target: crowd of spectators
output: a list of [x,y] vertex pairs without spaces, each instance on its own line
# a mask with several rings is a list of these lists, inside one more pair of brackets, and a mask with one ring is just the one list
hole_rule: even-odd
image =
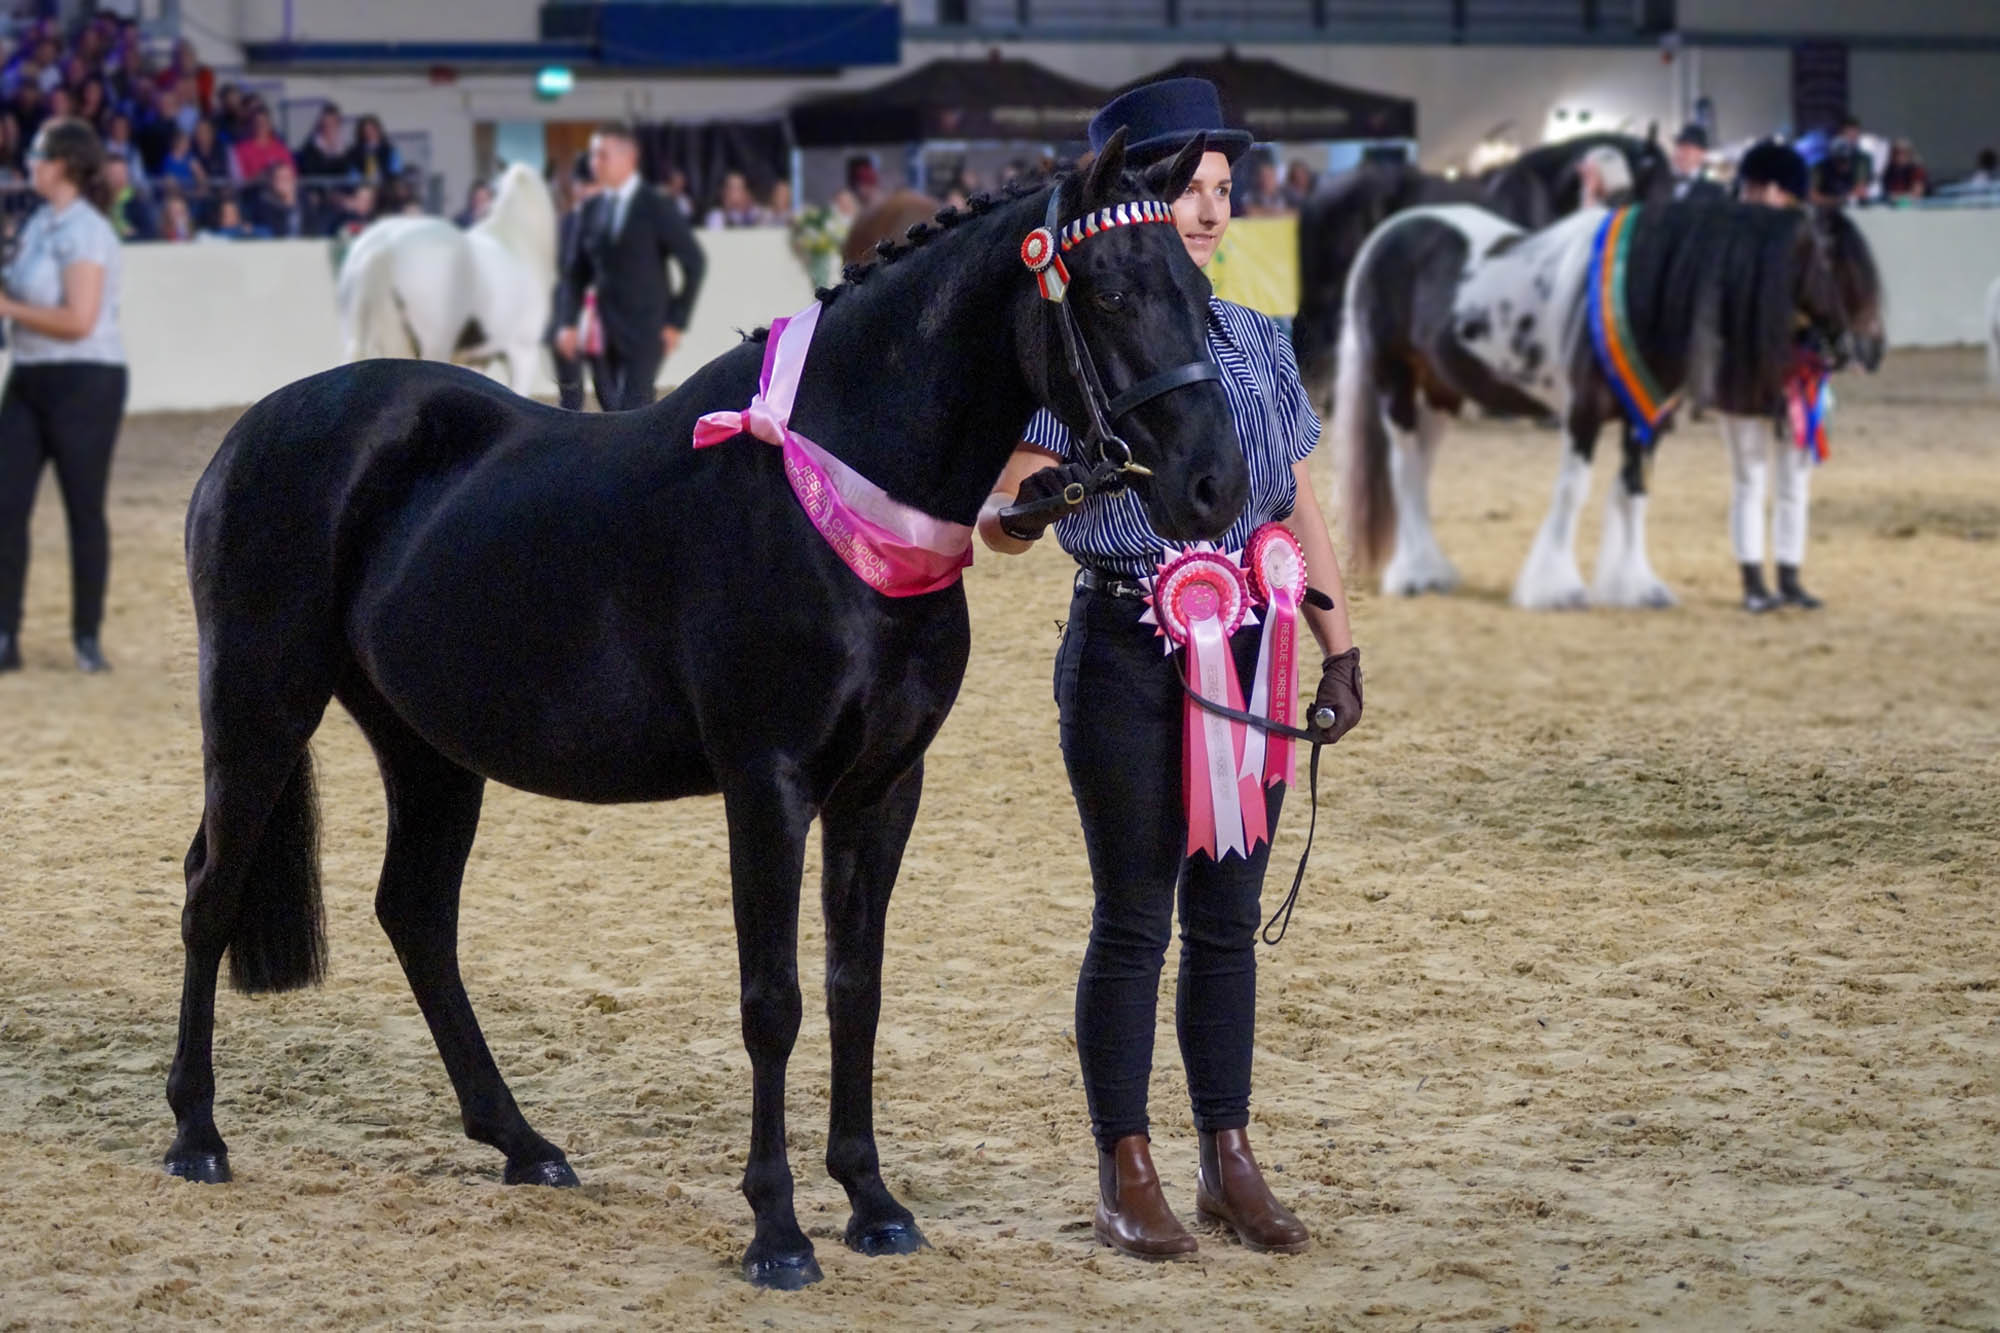
[[199,238],[314,237],[347,235],[383,213],[409,211],[419,206],[420,182],[407,172],[378,117],[363,114],[348,128],[338,106],[324,105],[307,137],[294,149],[277,133],[272,110],[252,89],[218,81],[184,40],[162,54],[150,51],[134,21],[101,13],[66,34],[53,20],[35,21],[0,39],[0,210],[11,227],[31,209],[36,199],[26,187],[25,153],[41,125],[54,117],[75,116],[88,121],[104,140],[113,194],[109,218],[124,240],[186,241]]

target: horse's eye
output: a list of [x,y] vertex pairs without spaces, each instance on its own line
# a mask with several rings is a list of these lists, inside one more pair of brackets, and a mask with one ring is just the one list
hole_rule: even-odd
[[1122,311],[1126,301],[1125,293],[1115,290],[1101,290],[1095,294],[1094,299],[1096,304],[1105,311],[1114,312]]

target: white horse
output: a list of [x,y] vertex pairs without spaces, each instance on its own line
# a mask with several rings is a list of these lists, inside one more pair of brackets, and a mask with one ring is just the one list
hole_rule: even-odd
[[347,358],[410,357],[483,366],[504,356],[512,389],[525,395],[530,391],[540,362],[540,345],[549,317],[556,272],[556,214],[548,190],[536,172],[515,164],[500,174],[490,215],[468,231],[436,217],[390,217],[363,230],[344,259],[338,281],[337,298]]

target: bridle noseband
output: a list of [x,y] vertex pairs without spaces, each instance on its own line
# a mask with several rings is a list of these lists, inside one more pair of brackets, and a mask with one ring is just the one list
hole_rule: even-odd
[[1070,276],[1061,255],[1103,231],[1136,224],[1173,223],[1170,207],[1160,200],[1135,200],[1108,206],[1059,226],[1061,186],[1052,189],[1043,226],[1030,233],[1021,246],[1022,263],[1036,275],[1043,301],[1052,308],[1062,339],[1068,370],[1082,392],[1089,420],[1082,442],[1085,458],[1095,457],[1092,491],[1119,484],[1124,474],[1149,478],[1151,470],[1135,462],[1130,447],[1113,425],[1145,403],[1179,388],[1221,379],[1221,371],[1211,358],[1183,364],[1150,376],[1115,396],[1108,394],[1081,333],[1074,311],[1065,298]]

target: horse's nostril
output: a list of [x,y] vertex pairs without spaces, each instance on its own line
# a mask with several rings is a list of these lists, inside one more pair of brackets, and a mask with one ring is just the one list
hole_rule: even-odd
[[1220,487],[1215,477],[1211,474],[1203,474],[1194,481],[1192,492],[1192,499],[1199,510],[1205,514],[1213,513],[1220,503]]

